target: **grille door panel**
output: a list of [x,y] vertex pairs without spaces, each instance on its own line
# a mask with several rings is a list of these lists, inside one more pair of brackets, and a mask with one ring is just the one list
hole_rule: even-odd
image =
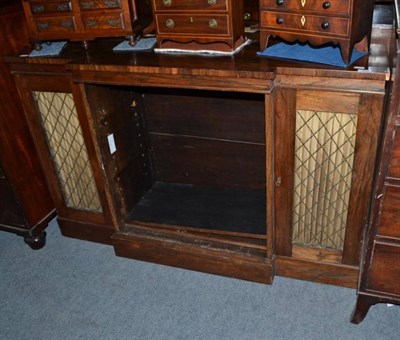
[[102,212],[101,205],[88,154],[84,141],[75,105],[71,93],[52,92],[34,91],[33,94],[40,114],[42,125],[44,130],[51,156],[52,161],[56,170],[62,193],[66,206],[70,208],[88,211]]
[[331,112],[325,112],[306,110],[297,110],[296,117],[294,182],[293,213],[293,243],[298,244],[338,249],[343,250],[349,203],[354,156],[357,120],[357,115]]

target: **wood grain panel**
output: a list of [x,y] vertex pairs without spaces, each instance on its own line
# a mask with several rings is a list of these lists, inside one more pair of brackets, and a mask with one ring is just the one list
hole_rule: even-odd
[[400,239],[400,218],[399,220],[400,212],[400,187],[394,186],[386,186],[385,189],[384,196],[382,204],[380,220],[377,233],[382,236],[392,237]]
[[160,89],[155,93],[145,93],[144,98],[148,131],[172,134],[179,134],[258,143],[265,144],[264,113],[264,95],[225,92],[178,90],[164,90]]
[[265,145],[260,145],[208,139],[185,136],[156,134],[152,133],[150,136],[153,159],[154,173],[154,177],[156,181],[179,183],[195,184],[216,187],[233,187],[255,189],[265,189]]
[[[310,90],[298,90],[296,98],[296,108],[302,110],[307,110],[327,112],[348,113],[353,114],[358,112],[359,100],[359,94],[344,92],[339,93],[326,91]],[[338,100],[338,96],[340,96],[340,100]]]
[[388,177],[397,178],[395,179],[400,179],[400,135],[399,126],[395,126],[394,129],[393,139],[393,143],[392,156],[391,154],[388,170]]
[[400,246],[391,244],[387,244],[375,243],[367,279],[367,285],[368,289],[392,294],[400,295],[400,270],[393,270],[393,268],[400,268]]
[[135,229],[131,229],[128,233],[119,233],[113,235],[113,244],[115,249],[116,255],[145,261],[152,262],[215,274],[263,283],[271,283],[274,275],[273,263],[268,259],[264,257],[262,251],[251,251],[247,250],[245,254],[237,247],[230,246],[208,241],[205,243],[198,240],[192,240],[183,236],[177,236],[172,239],[164,236],[160,233],[154,232],[146,232]]

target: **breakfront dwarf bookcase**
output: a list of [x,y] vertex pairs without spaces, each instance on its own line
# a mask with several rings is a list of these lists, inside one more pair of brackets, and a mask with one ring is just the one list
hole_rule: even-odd
[[28,33],[24,20],[21,4],[12,1],[2,0],[0,4],[0,44],[2,48],[0,64],[0,169],[0,230],[11,232],[24,237],[25,242],[33,249],[41,248],[45,243],[45,234],[44,230],[50,220],[55,216],[54,207],[48,190],[47,185],[33,142],[13,78],[3,60],[4,55],[19,53],[29,46]]
[[[60,228],[64,235],[113,245],[117,255],[270,284],[275,274],[356,288],[363,232],[366,223],[385,94],[386,70],[377,69],[359,73],[359,68],[339,69],[309,64],[282,62],[257,57],[258,42],[247,46],[233,57],[177,56],[152,52],[113,53],[114,40],[93,42],[90,51],[83,51],[79,44],[70,43],[58,58],[6,58],[15,77],[28,122],[56,206]],[[359,66],[366,65],[366,57]]]

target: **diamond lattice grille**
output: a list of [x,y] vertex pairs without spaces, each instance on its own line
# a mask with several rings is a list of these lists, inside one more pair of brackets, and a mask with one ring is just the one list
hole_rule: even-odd
[[82,133],[73,99],[71,93],[39,92],[34,92],[34,94],[41,117],[43,126],[47,139],[53,161],[55,166],[65,202],[68,207],[84,210],[101,211],[101,207],[99,198]]
[[357,115],[303,110],[297,110],[296,122],[295,159],[293,243],[339,249],[343,249],[344,238],[348,211],[355,144],[357,120]]

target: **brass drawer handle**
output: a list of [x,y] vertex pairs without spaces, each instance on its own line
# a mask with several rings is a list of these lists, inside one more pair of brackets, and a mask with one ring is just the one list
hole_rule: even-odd
[[94,6],[94,2],[90,1],[88,2],[81,2],[81,5],[83,9],[93,9],[95,5]]
[[331,7],[331,3],[329,1],[325,1],[322,5],[323,9],[329,9]]
[[49,23],[45,22],[38,22],[37,25],[37,29],[41,31],[46,30],[49,28]]
[[64,12],[69,11],[69,5],[64,3],[65,4],[59,4],[56,9],[59,12]]
[[166,27],[170,29],[174,28],[174,20],[172,19],[167,19],[166,22]]
[[209,22],[209,26],[212,30],[213,29],[217,28],[218,25],[217,20],[213,19],[210,19]]
[[172,4],[172,0],[163,0],[163,5],[167,7],[170,7]]
[[104,3],[106,7],[113,8],[120,7],[120,1],[116,0],[105,0]]
[[120,21],[116,19],[112,19],[108,21],[108,24],[111,26],[116,27],[120,25]]
[[85,24],[86,24],[87,27],[92,27],[97,26],[97,22],[94,20],[87,20]]
[[279,16],[276,20],[276,23],[279,25],[284,24],[284,19],[280,17]]
[[63,21],[65,22],[61,22],[61,26],[64,28],[69,28],[73,27],[73,23],[70,21]]
[[32,12],[36,14],[38,14],[44,12],[45,7],[43,6],[45,5],[36,5],[32,7]]
[[208,0],[208,4],[211,5],[209,6],[216,5],[217,1],[218,0]]

